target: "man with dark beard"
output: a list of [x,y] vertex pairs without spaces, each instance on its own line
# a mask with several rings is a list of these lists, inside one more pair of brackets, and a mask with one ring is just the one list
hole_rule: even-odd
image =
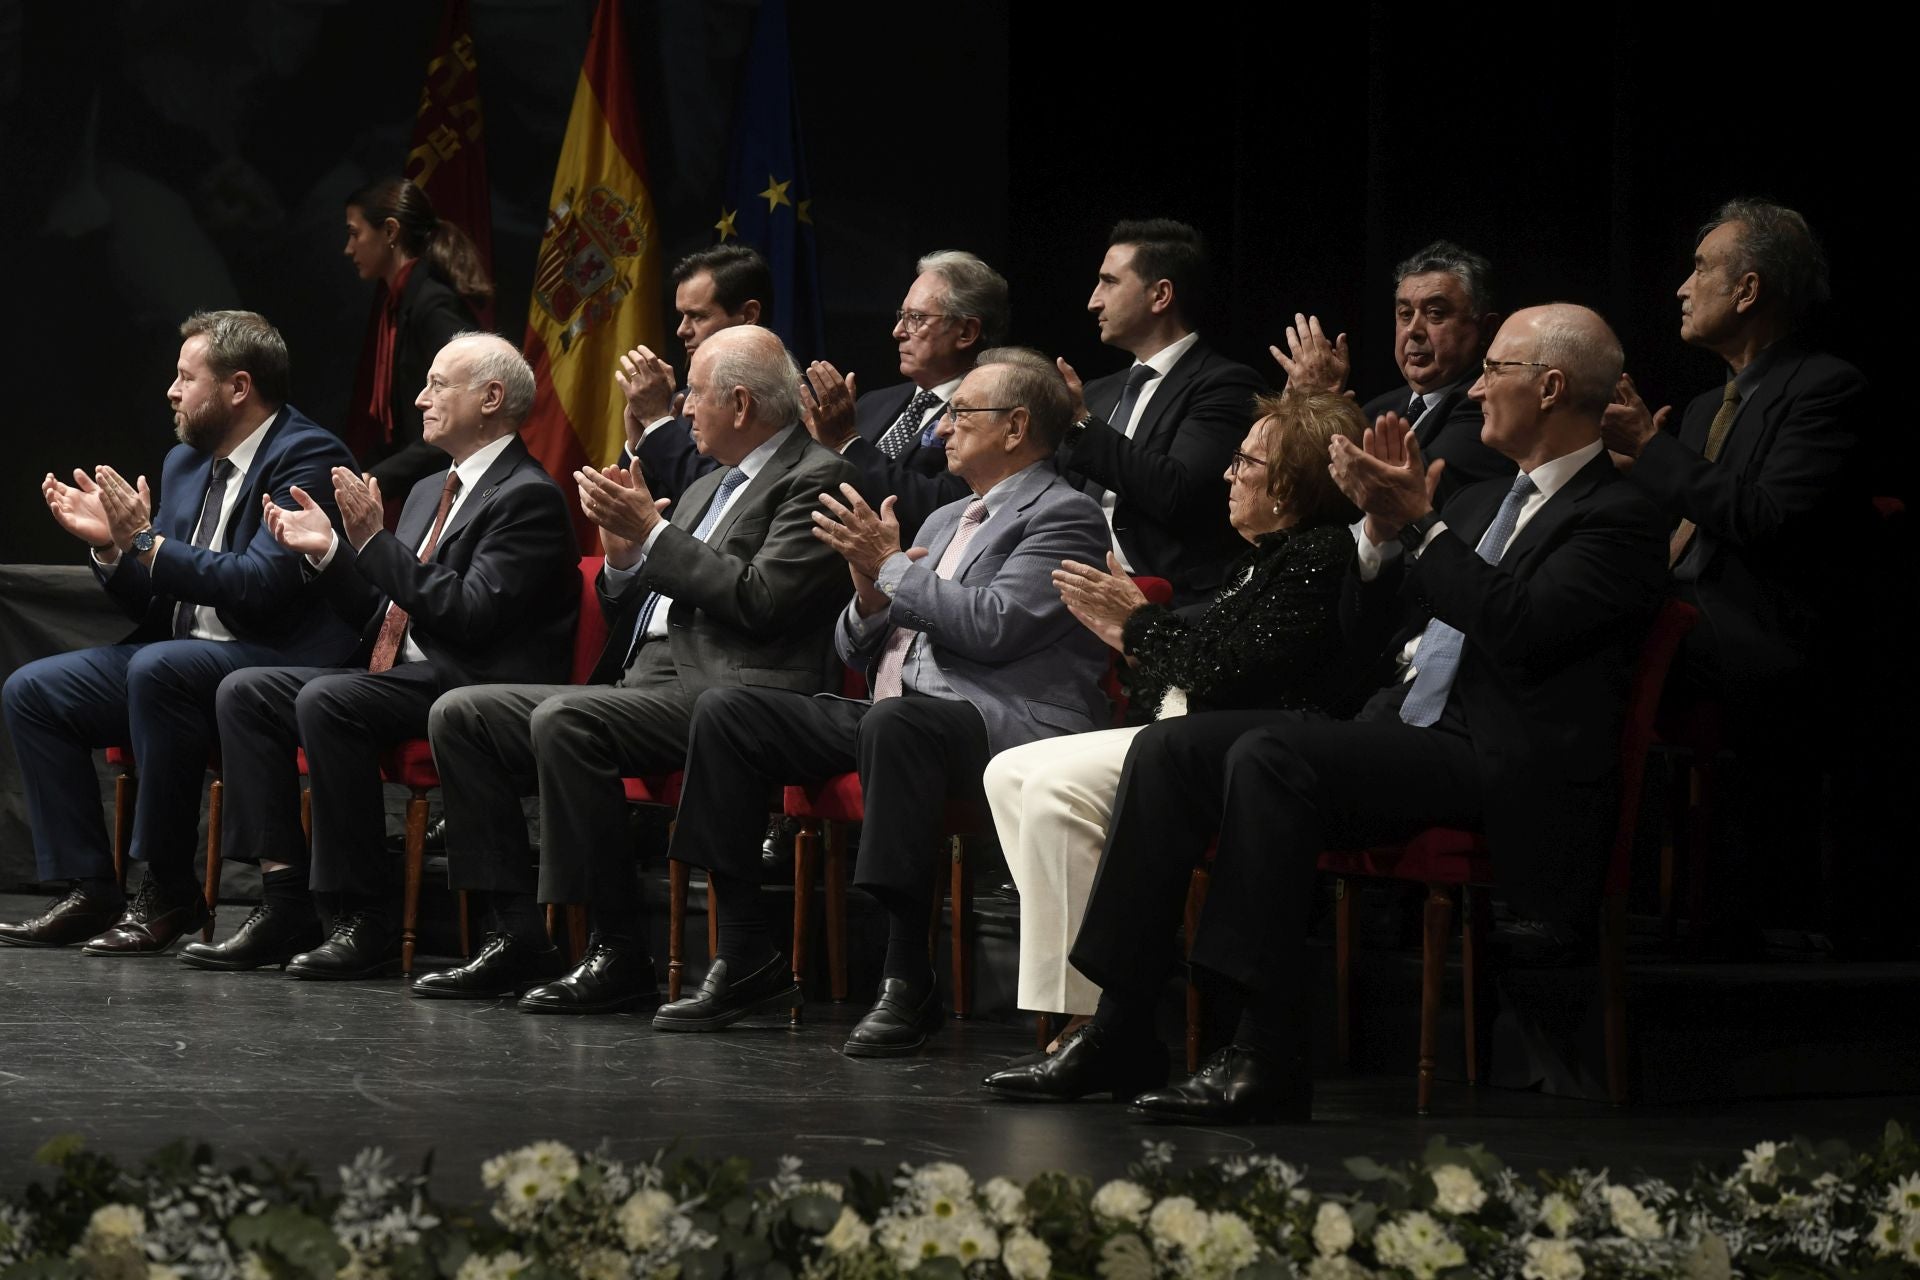
[[[262,523],[266,504],[293,508],[292,487],[331,496],[330,470],[355,464],[342,442],[285,403],[289,364],[283,338],[262,316],[242,310],[196,313],[180,326],[183,342],[168,398],[180,442],[165,458],[157,513],[144,476],[131,484],[110,466],[74,471],[72,486],[48,473],[40,489],[56,521],[90,548],[94,574],[137,627],[122,643],[40,659],[8,677],[0,700],[22,771],[41,878],[68,882],[68,894],[35,919],[0,926],[0,943],[37,948],[84,942],[87,955],[157,954],[205,922],[208,909],[192,873],[201,779],[216,740],[213,695],[223,676],[255,665],[339,665],[353,652],[355,634],[308,588],[298,553],[281,546]],[[144,881],[130,904],[116,883],[90,751],[113,744],[131,746],[139,769],[130,858],[147,866]]]

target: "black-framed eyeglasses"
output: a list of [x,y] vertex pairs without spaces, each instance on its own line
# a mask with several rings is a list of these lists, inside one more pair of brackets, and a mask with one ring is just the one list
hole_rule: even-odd
[[1231,456],[1228,471],[1233,474],[1237,474],[1244,468],[1253,466],[1264,467],[1268,465],[1268,461],[1246,453],[1237,449]]
[[927,313],[900,309],[895,312],[896,325],[903,328],[910,334],[919,334],[934,320],[950,318],[949,313]]
[[953,423],[957,430],[961,415],[980,413],[1011,413],[1017,406],[990,407],[986,406],[961,406],[949,403],[941,413],[939,421]]
[[1501,369],[1515,367],[1552,368],[1551,364],[1545,362],[1531,361],[1483,359],[1483,372],[1488,378],[1496,375]]

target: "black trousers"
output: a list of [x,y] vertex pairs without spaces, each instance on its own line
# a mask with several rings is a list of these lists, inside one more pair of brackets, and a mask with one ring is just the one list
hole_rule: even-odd
[[1123,771],[1108,841],[1070,961],[1116,997],[1148,998],[1166,977],[1192,871],[1218,833],[1211,889],[1193,940],[1192,965],[1255,992],[1298,981],[1319,852],[1403,838],[1431,825],[1474,827],[1481,817],[1481,788],[1470,740],[1449,720],[1430,728],[1408,727],[1397,718],[1404,687],[1378,694],[1355,722],[1275,711],[1201,713],[1155,723],[1135,738]]
[[934,886],[946,799],[982,796],[981,777],[990,754],[984,721],[970,702],[912,695],[871,703],[752,687],[707,690],[696,703],[687,756],[687,774],[672,850],[672,857],[740,879],[759,879],[760,844],[770,803],[777,806],[779,785],[818,782],[856,768],[861,779],[865,814],[853,881],[859,886],[926,899]]
[[[386,828],[379,755],[391,746],[426,735],[430,708],[444,689],[430,662],[411,662],[383,672],[317,667],[258,667],[235,672],[220,683],[215,702],[226,786],[223,832],[223,857],[246,862],[273,861],[310,869],[309,883],[315,891],[369,898],[390,896],[398,887],[399,864],[385,849]],[[296,746],[306,749],[312,800],[312,854],[310,865],[300,821]]]

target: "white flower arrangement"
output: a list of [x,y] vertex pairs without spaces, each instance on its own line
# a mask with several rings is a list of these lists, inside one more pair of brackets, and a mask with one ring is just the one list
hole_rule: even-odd
[[1435,1206],[1444,1212],[1457,1215],[1470,1215],[1479,1211],[1487,1200],[1487,1193],[1472,1170],[1461,1165],[1445,1164],[1429,1171],[1436,1193]]
[[1143,1188],[1130,1180],[1116,1179],[1103,1184],[1092,1198],[1091,1207],[1095,1214],[1114,1222],[1123,1222],[1138,1226],[1145,1222],[1147,1211],[1153,1207],[1153,1197]]

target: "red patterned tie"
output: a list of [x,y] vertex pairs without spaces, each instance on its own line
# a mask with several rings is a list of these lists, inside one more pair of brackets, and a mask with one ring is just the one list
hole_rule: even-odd
[[[402,637],[408,622],[408,613],[395,602],[390,602],[369,661],[368,671],[375,673],[387,671],[394,666],[401,649]],[[453,502],[461,484],[457,471],[450,470],[439,502],[433,527],[419,554],[419,562],[424,563],[430,561],[436,549]]]
[[[911,629],[897,626],[889,637],[878,664],[874,685],[874,701],[902,695],[905,657],[914,637],[921,633]],[[987,514],[986,504],[977,498],[967,508],[953,538],[944,551],[935,571],[937,576],[949,580],[958,567],[965,551]]]

